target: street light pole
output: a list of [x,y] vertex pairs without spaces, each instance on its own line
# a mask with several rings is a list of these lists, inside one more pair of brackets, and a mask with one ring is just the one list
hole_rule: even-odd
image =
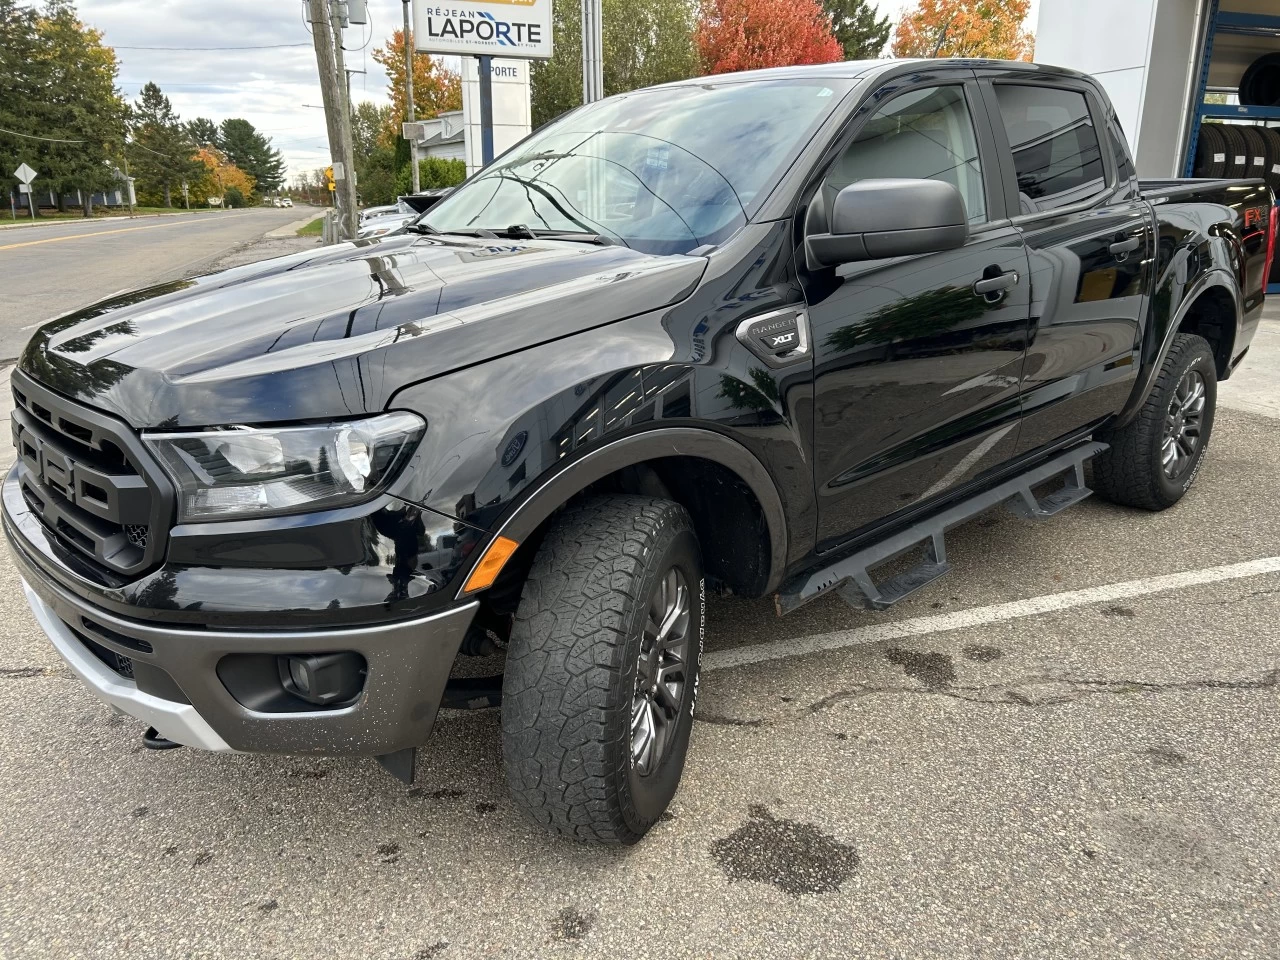
[[[414,56],[410,25],[410,8],[411,0],[402,0],[403,24],[403,32],[405,51],[405,64],[407,108],[407,118],[410,123],[415,122],[416,116],[414,100],[413,77]],[[412,192],[416,194],[420,192],[420,176],[417,138],[410,138]]]

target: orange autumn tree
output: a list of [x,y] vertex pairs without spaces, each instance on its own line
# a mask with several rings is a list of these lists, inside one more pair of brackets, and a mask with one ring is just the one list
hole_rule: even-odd
[[[417,120],[431,119],[443,112],[462,109],[461,76],[444,66],[442,62],[425,53],[415,53],[413,63],[414,106]],[[385,69],[388,79],[388,91],[393,109],[389,114],[382,135],[383,144],[390,146],[397,144],[401,136],[401,124],[408,116],[404,84],[405,78],[404,35],[402,30],[396,30],[383,46],[374,50],[371,56]]]
[[842,47],[832,34],[830,22],[817,0],[703,0],[695,38],[705,72],[711,74],[770,67],[835,62],[843,59]]
[[1034,35],[1022,27],[1030,10],[1030,0],[918,0],[916,8],[903,15],[896,28],[892,49],[894,57],[965,57],[1031,61],[1034,50]]
[[255,185],[255,179],[233,163],[219,149],[207,145],[196,152],[192,159],[204,164],[205,174],[190,184],[190,201],[193,206],[204,206],[210,197],[224,197],[226,190],[234,187],[239,190],[243,198],[248,199],[252,193]]

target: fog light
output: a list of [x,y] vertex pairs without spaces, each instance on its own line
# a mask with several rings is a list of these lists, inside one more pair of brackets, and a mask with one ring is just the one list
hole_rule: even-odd
[[288,692],[310,703],[321,705],[331,705],[353,699],[362,689],[366,670],[364,658],[352,651],[314,655],[292,655],[279,657],[279,669],[282,683]]

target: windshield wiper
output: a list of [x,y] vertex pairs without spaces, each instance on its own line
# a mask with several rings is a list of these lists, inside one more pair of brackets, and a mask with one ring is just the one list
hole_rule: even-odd
[[431,235],[449,235],[491,239],[496,238],[500,235],[484,228],[455,230],[440,230],[425,223],[414,223],[406,226],[406,230]]
[[520,240],[544,239],[591,243],[599,245],[616,245],[617,241],[610,237],[588,231],[567,231],[551,229],[532,229],[525,224],[514,224],[500,230],[486,231],[500,238]]

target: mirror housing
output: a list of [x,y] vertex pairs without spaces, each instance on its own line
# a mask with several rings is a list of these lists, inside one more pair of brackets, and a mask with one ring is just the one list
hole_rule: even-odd
[[830,232],[808,233],[805,239],[806,261],[811,270],[837,266],[844,263],[944,251],[961,247],[968,239],[968,218],[963,199],[955,186],[940,180],[922,179],[867,179],[847,185],[837,194],[828,218]]

